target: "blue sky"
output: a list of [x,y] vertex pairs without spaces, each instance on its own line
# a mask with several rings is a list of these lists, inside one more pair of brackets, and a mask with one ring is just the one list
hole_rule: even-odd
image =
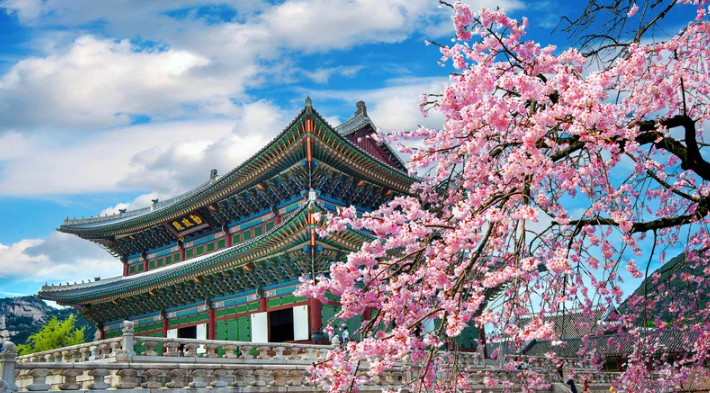
[[[205,181],[213,167],[223,173],[237,166],[286,126],[302,107],[306,95],[311,97],[317,110],[335,125],[351,116],[358,100],[365,100],[372,119],[385,131],[442,124],[439,117],[422,118],[417,107],[419,94],[440,90],[450,69],[437,66],[440,55],[435,47],[423,45],[425,38],[445,42],[452,37],[450,11],[433,0],[289,0],[278,2],[251,0],[196,0],[116,1],[0,0],[0,259],[0,296],[36,293],[40,285],[120,274],[120,263],[89,242],[55,232],[64,218],[89,216],[145,206],[152,198],[167,198]],[[545,44],[553,43],[563,50],[569,45],[562,34],[550,35],[559,17],[579,13],[577,1],[468,0],[474,6],[502,7],[515,17],[527,16],[530,21],[529,37]]]

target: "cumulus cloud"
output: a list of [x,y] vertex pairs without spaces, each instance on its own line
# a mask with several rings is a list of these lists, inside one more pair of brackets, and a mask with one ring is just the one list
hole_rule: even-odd
[[[77,144],[68,133],[50,141],[41,135],[23,136],[14,133],[0,136],[0,142],[10,140],[19,147],[17,153],[0,152],[0,195],[31,195],[121,191],[153,191],[157,197],[164,199],[191,188],[207,180],[211,169],[218,169],[221,174],[231,170],[262,147],[291,120],[281,108],[264,100],[234,107],[237,113],[233,119],[200,120],[163,122],[123,127],[97,134],[89,134]],[[64,138],[72,142],[68,145],[63,142]]]
[[153,117],[172,117],[185,111],[184,104],[191,104],[195,107],[212,107],[221,102],[230,103],[229,98],[241,95],[242,80],[250,74],[249,69],[232,72],[228,78],[218,79],[212,77],[205,71],[212,63],[207,57],[187,51],[174,49],[160,50],[138,48],[126,40],[118,41],[87,36],[82,36],[74,41],[65,51],[46,57],[33,57],[17,62],[0,80],[0,116],[4,119],[2,128],[86,128],[93,129],[128,124],[131,120],[131,116],[148,114]]
[[[0,9],[15,15],[25,24],[48,28],[42,36],[46,42],[33,44],[44,54],[22,60],[11,67],[0,79],[0,117],[4,119],[0,131],[40,129],[99,129],[129,124],[137,116],[148,116],[153,119],[166,120],[198,115],[232,116],[237,110],[232,102],[247,100],[244,91],[251,87],[303,78],[325,84],[334,76],[353,77],[362,66],[324,67],[310,64],[291,70],[289,78],[274,78],[272,73],[303,53],[343,50],[369,43],[394,43],[416,35],[429,38],[451,34],[450,10],[434,7],[430,0],[290,0],[277,4],[259,1],[225,0],[218,3],[202,0],[97,2],[92,0],[61,1],[17,0],[0,0]],[[472,7],[499,6],[511,10],[522,8],[520,0],[471,0]],[[85,24],[102,21],[101,31],[112,39],[91,35],[79,35]],[[122,37],[141,37],[131,42]]]
[[106,277],[120,275],[122,270],[121,263],[95,244],[71,235],[57,232],[51,234],[46,240],[40,239],[24,239],[10,245],[0,244],[0,279],[12,279],[22,281],[59,283],[76,277],[76,272],[80,271],[84,277]]

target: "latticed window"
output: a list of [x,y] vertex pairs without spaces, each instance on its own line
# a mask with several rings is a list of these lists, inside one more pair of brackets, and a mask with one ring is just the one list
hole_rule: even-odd
[[238,232],[232,235],[232,244],[235,245],[240,243],[241,241],[241,233]]
[[204,254],[204,246],[201,245],[201,246],[196,247],[196,256],[200,256],[200,255]]
[[215,243],[211,242],[206,245],[206,252],[209,253],[214,251],[215,247]]
[[169,255],[165,257],[165,261],[164,265],[166,266],[171,264],[172,260],[172,256],[170,255]]
[[187,249],[185,252],[185,259],[189,259],[193,257],[194,255],[194,249],[190,248],[192,249]]
[[265,224],[265,231],[267,232],[274,228],[274,221],[270,221]]
[[247,241],[252,239],[252,233],[251,229],[248,229],[243,232],[242,233],[243,241]]
[[220,250],[225,248],[226,246],[226,239],[222,238],[224,239],[219,239],[217,242],[217,249]]
[[262,225],[258,225],[253,228],[254,230],[254,237],[257,237],[263,234],[263,227]]

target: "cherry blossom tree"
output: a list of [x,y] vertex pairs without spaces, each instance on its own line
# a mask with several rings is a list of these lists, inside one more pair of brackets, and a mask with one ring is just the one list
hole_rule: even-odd
[[[441,128],[398,132],[388,137],[410,156],[410,173],[426,173],[412,188],[411,196],[399,197],[372,212],[358,215],[353,207],[320,219],[321,233],[352,228],[369,231],[377,237],[342,262],[333,264],[328,276],[306,281],[300,292],[324,300],[326,291],[341,297],[341,319],[376,310],[361,330],[363,339],[332,351],[326,360],[313,367],[315,379],[332,391],[351,390],[401,361],[422,368],[404,386],[411,391],[450,391],[469,388],[464,366],[456,367],[456,349],[444,344],[468,326],[486,326],[515,350],[534,339],[565,345],[545,316],[578,307],[591,314],[594,308],[623,302],[623,276],[649,277],[651,261],[665,261],[667,248],[684,248],[687,261],[699,275],[687,274],[680,278],[687,284],[682,304],[669,300],[665,320],[649,312],[663,299],[680,294],[651,275],[647,288],[627,301],[628,308],[615,328],[619,336],[633,347],[626,370],[614,384],[618,391],[662,391],[682,389],[696,378],[706,378],[710,346],[710,307],[700,294],[707,293],[710,205],[710,162],[706,158],[703,125],[709,114],[710,31],[706,1],[688,0],[678,2],[697,7],[697,18],[668,40],[643,45],[639,39],[627,45],[623,55],[597,73],[585,68],[586,58],[575,49],[562,51],[524,39],[527,20],[511,20],[504,12],[483,9],[475,13],[462,3],[452,4],[456,38],[451,46],[440,45],[442,65],[451,62],[455,70],[442,93],[422,95],[422,112],[440,111],[446,120]],[[655,332],[666,329],[684,340],[686,350],[673,360],[664,355]],[[519,371],[526,390],[545,386],[542,374],[532,370]],[[600,366],[602,354],[584,349],[578,354]],[[515,371],[518,362],[509,359],[502,367]],[[489,375],[484,382],[490,385],[502,383]],[[628,9],[627,17],[633,19],[637,6]],[[437,320],[433,330],[421,326]]]

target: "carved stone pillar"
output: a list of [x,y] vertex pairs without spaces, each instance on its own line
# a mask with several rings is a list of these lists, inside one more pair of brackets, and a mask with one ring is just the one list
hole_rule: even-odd
[[63,383],[59,384],[59,390],[77,390],[81,389],[81,383],[77,382],[77,377],[83,374],[83,370],[75,369],[66,369],[61,372],[61,374],[64,378]]
[[120,378],[119,383],[115,387],[118,389],[134,389],[138,385],[136,382],[136,377],[137,371],[134,369],[122,369],[117,372]]
[[171,388],[181,388],[185,387],[186,383],[185,381],[187,373],[186,370],[178,369],[173,369],[168,372],[168,376],[170,377],[170,382],[166,383],[166,387]]
[[213,380],[210,384],[210,386],[215,387],[224,387],[228,386],[228,381],[227,383],[226,376],[230,373],[226,370],[222,369],[216,369],[218,370],[213,370],[211,373]]
[[240,348],[236,345],[228,344],[222,346],[225,353],[223,357],[225,358],[232,359],[237,358],[237,354],[236,356],[234,352]]
[[46,383],[46,377],[49,375],[50,371],[49,369],[32,369],[29,373],[32,377],[33,383],[27,386],[27,390],[32,391],[48,391],[51,385]]
[[111,386],[105,382],[105,377],[110,374],[110,371],[106,369],[92,369],[88,374],[94,378],[94,382],[88,385],[88,389],[93,390],[104,390],[109,388]]
[[141,386],[146,389],[159,389],[163,386],[159,379],[162,375],[162,371],[158,369],[148,369],[143,372],[147,379]]

